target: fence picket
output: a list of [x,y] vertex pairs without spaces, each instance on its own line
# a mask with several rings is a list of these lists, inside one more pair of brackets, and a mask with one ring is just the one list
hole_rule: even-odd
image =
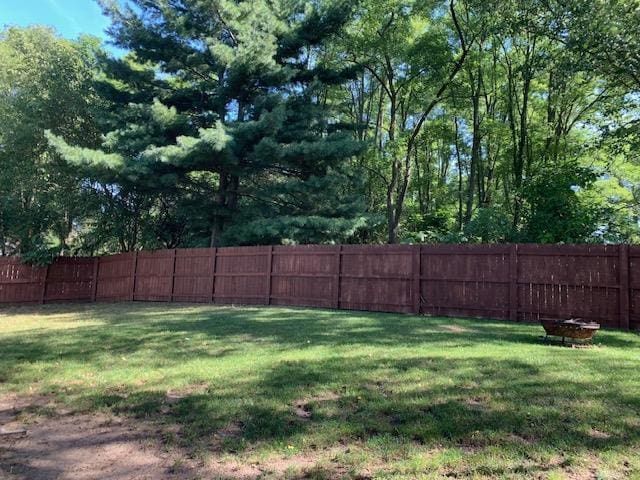
[[138,253],[136,250],[133,254],[132,259],[131,282],[130,301],[135,301],[136,279],[137,263],[138,257]]
[[93,272],[92,279],[92,287],[91,300],[92,302],[96,302],[98,281],[100,257],[98,256],[94,258]]
[[514,321],[518,321],[518,251],[517,244],[511,244],[509,251],[509,320]]
[[630,317],[630,301],[629,266],[629,245],[619,245],[619,323],[618,327],[622,329],[629,329]]
[[42,284],[41,291],[40,304],[44,304],[46,300],[47,286],[47,282],[49,274],[50,267],[48,264],[44,269],[44,271],[42,277]]

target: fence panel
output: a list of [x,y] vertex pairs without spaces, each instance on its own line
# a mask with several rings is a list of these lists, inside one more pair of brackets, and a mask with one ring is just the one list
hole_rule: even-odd
[[45,283],[47,267],[36,267],[23,264],[18,257],[0,257],[0,303],[40,303],[44,300]]
[[411,292],[412,278],[412,246],[376,246],[344,245],[342,249],[340,280],[340,289],[338,301],[338,308],[360,310],[412,313],[413,305]]
[[145,301],[171,301],[174,269],[175,250],[159,250],[155,251],[142,251],[138,252],[135,272],[135,281],[134,300]]
[[631,246],[629,249],[629,282],[630,312],[629,316],[630,328],[635,329],[640,329],[640,246]]
[[134,267],[136,255],[132,252],[99,257],[98,278],[96,296],[96,301],[123,301],[132,299],[134,286]]
[[510,302],[509,260],[510,250],[509,245],[424,245],[420,251],[421,273],[420,291],[421,301],[420,312],[435,315],[496,318],[505,319],[509,317]]
[[94,282],[94,259],[91,257],[62,257],[55,260],[48,268],[44,301],[46,302],[92,301],[92,297]]
[[599,321],[603,326],[616,327],[620,326],[620,271],[618,246],[586,245],[519,245],[518,250],[518,292],[520,319],[535,321],[543,317],[562,318],[578,317],[588,320]]
[[214,299],[215,303],[232,304],[266,304],[268,280],[269,274],[267,270],[269,254],[271,247],[261,247],[233,247],[219,248],[217,252],[214,291]]
[[175,270],[173,289],[173,301],[192,302],[211,302],[213,299],[214,274],[216,257],[216,249],[205,248],[176,249]]
[[271,280],[269,296],[269,303],[276,305],[307,306],[316,307],[332,307],[335,294],[339,287],[337,265],[336,259],[339,254],[339,247],[333,246],[315,246],[277,246],[273,248],[271,266]]

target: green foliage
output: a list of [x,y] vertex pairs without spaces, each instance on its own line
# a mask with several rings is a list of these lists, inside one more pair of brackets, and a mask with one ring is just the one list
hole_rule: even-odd
[[[348,134],[347,126],[330,122],[330,113],[321,99],[328,87],[343,80],[346,74],[334,69],[329,77],[321,59],[322,42],[343,26],[347,4],[311,6],[294,2],[219,2],[211,17],[208,1],[194,1],[188,9],[164,2],[157,7],[138,1],[136,11],[111,4],[106,8],[113,20],[112,33],[115,43],[133,52],[122,60],[105,59],[100,90],[109,103],[103,140],[100,150],[81,149],[62,136],[50,136],[51,143],[69,163],[85,169],[86,176],[105,185],[104,189],[116,203],[124,204],[120,212],[126,232],[118,234],[122,250],[167,243],[162,233],[168,221],[180,235],[170,237],[179,244],[328,242],[346,239],[366,223],[353,174],[341,174],[350,158],[362,151],[362,144]],[[124,194],[141,200],[143,207],[136,202],[121,202]],[[164,208],[171,203],[172,213]],[[107,185],[117,185],[117,191]]]
[[97,49],[97,40],[86,37],[74,42],[58,38],[52,30],[42,27],[33,27],[28,29],[8,28],[0,33],[0,111],[0,241],[1,253],[21,253],[39,258],[41,252],[55,249],[68,252],[76,221],[85,214],[85,198],[82,187],[82,178],[50,148],[45,137],[45,129],[64,136],[80,145],[87,146],[95,143],[97,136],[93,115],[93,104],[96,100],[91,87]]
[[[368,126],[361,135],[372,140],[373,152],[361,159],[368,175],[370,210],[387,213],[389,241],[399,238],[414,241],[530,241],[549,242],[628,241],[637,238],[639,203],[633,196],[635,182],[613,173],[611,154],[627,165],[638,162],[633,147],[637,137],[637,83],[633,82],[636,62],[631,52],[638,41],[635,2],[617,2],[608,10],[608,2],[526,2],[518,0],[497,3],[468,1],[415,3],[377,0],[361,3],[363,9],[349,28],[349,39],[339,46],[343,58],[361,65],[360,78],[344,88],[344,115]],[[420,126],[420,110],[431,100],[438,105]],[[624,192],[603,197],[605,184],[617,183]],[[416,140],[404,157],[400,153],[414,135]],[[446,86],[443,95],[432,97],[438,85]],[[614,50],[616,59],[606,59]]]
[[581,189],[589,189],[598,176],[592,169],[572,164],[567,165],[557,165],[544,169],[536,173],[535,177],[528,182],[524,196],[529,206],[522,235],[525,241],[543,243],[581,243],[595,240],[594,233],[602,216],[597,205],[590,204],[582,200],[578,193]]
[[[276,183],[272,181],[265,182],[266,186],[261,188],[256,204],[247,206],[248,215],[245,220],[241,217],[224,234],[224,243],[235,245],[247,245],[280,243],[291,244],[346,243],[360,230],[368,226],[370,218],[363,213],[365,208],[362,197],[352,193],[352,188],[359,180],[349,173],[330,169],[324,176],[311,176],[303,182],[295,180]],[[260,198],[271,198],[269,203],[262,202]]]
[[21,253],[36,259],[52,251],[92,253],[163,247],[281,243],[366,242],[605,242],[640,241],[640,146],[637,2],[428,0],[298,1],[192,0],[188,2],[132,0],[128,5],[104,0],[112,41],[128,53],[120,58],[109,57],[92,38],[65,41],[46,28],[6,29],[0,39],[0,244],[3,253]]
[[464,237],[461,237],[464,241],[486,243],[498,243],[510,241],[514,239],[514,231],[512,221],[504,211],[495,207],[485,207],[479,209],[469,223],[465,225],[464,232]]

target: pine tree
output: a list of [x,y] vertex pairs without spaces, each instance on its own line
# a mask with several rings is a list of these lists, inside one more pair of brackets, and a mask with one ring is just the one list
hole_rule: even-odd
[[[184,227],[188,232],[181,236],[181,244],[207,244],[340,241],[350,236],[365,220],[356,176],[345,173],[347,161],[364,147],[353,138],[348,126],[332,121],[326,100],[327,89],[351,76],[351,71],[326,68],[322,60],[322,44],[342,27],[350,12],[349,2],[324,3],[320,5],[294,1],[166,0],[135,0],[132,7],[122,7],[116,2],[104,3],[104,10],[113,18],[110,33],[115,44],[131,52],[123,59],[105,59],[100,91],[111,107],[104,126],[106,134],[100,150],[83,149],[67,144],[64,138],[50,136],[50,141],[70,163],[83,167],[91,177],[109,185],[118,185],[114,192],[147,200],[138,217],[171,202],[165,216],[177,228]],[[157,215],[150,221],[159,235],[165,230]],[[136,231],[139,244],[145,237]]]

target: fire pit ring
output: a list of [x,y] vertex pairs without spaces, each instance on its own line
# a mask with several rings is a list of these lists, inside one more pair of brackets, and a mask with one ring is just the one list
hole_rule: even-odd
[[600,324],[593,322],[586,322],[579,318],[567,319],[563,320],[559,319],[542,318],[540,321],[546,333],[546,336],[555,336],[562,337],[562,343],[565,343],[566,338],[576,339],[580,340],[591,341],[594,335],[600,328]]

